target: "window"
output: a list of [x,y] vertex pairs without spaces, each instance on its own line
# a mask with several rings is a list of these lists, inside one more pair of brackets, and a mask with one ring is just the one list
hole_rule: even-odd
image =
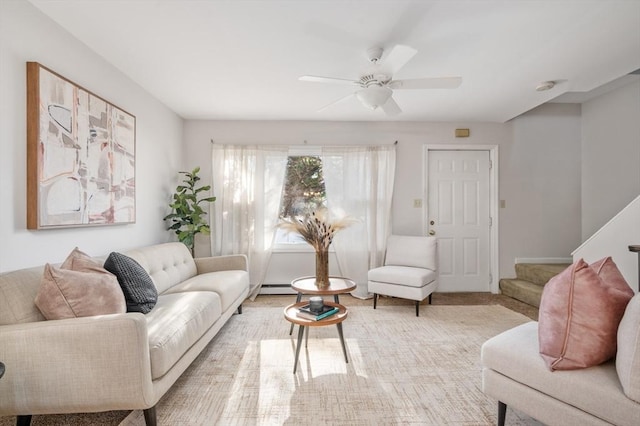
[[[279,215],[279,219],[306,215],[321,207],[326,206],[326,193],[322,167],[322,159],[317,155],[290,155],[287,162]],[[287,233],[279,229],[275,236],[275,242],[281,248],[290,247],[294,244],[307,244],[298,234]]]

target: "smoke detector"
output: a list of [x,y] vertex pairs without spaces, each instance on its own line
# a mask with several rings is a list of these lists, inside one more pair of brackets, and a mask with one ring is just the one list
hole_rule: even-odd
[[536,91],[546,91],[551,89],[557,84],[553,81],[546,81],[542,82],[536,87]]

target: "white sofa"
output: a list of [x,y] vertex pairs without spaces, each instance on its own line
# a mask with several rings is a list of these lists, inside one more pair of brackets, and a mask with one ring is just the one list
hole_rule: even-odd
[[241,313],[242,304],[249,292],[249,277],[247,259],[242,255],[201,258],[194,259],[183,243],[167,243],[142,248],[123,253],[138,262],[149,274],[158,291],[158,302],[147,315],[135,312],[47,321],[34,303],[41,281],[44,267],[36,267],[0,274],[0,359],[6,366],[5,376],[0,380],[0,415],[16,415],[22,424],[29,424],[31,415],[144,409],[147,425],[155,425],[155,405],[235,312]]
[[550,371],[539,353],[538,322],[529,322],[504,332],[486,341],[481,350],[483,390],[486,394],[498,400],[498,425],[504,425],[507,406],[512,407],[550,426],[557,425],[568,426],[601,425],[640,426],[640,295],[636,295],[629,303],[618,329],[618,352],[616,358],[597,366],[577,370]]

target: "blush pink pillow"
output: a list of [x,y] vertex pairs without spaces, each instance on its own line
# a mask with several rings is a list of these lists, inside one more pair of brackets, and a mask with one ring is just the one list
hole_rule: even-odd
[[59,268],[46,264],[40,287],[35,299],[35,303],[45,318],[49,320],[70,318],[126,312],[126,305],[123,293],[115,276],[102,267],[90,257],[76,248],[67,258]]
[[539,313],[539,337],[540,353],[550,370],[566,370],[590,367],[604,362],[615,356],[617,344],[617,329],[626,307],[633,293],[611,258],[607,257],[589,265],[582,258],[553,278],[544,286]]

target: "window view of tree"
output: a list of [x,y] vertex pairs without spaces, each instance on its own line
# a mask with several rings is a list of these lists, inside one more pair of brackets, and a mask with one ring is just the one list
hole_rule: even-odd
[[[293,217],[309,214],[326,203],[326,194],[322,168],[322,162],[319,156],[289,156],[287,165],[280,209],[280,218]],[[288,233],[281,229],[277,229],[275,238],[275,242],[281,244],[307,244],[298,233]]]
[[289,156],[288,160],[284,186],[283,190],[280,214],[281,217],[293,217],[308,214],[325,204],[326,196],[324,180],[322,170],[322,163],[320,157],[314,156]]

